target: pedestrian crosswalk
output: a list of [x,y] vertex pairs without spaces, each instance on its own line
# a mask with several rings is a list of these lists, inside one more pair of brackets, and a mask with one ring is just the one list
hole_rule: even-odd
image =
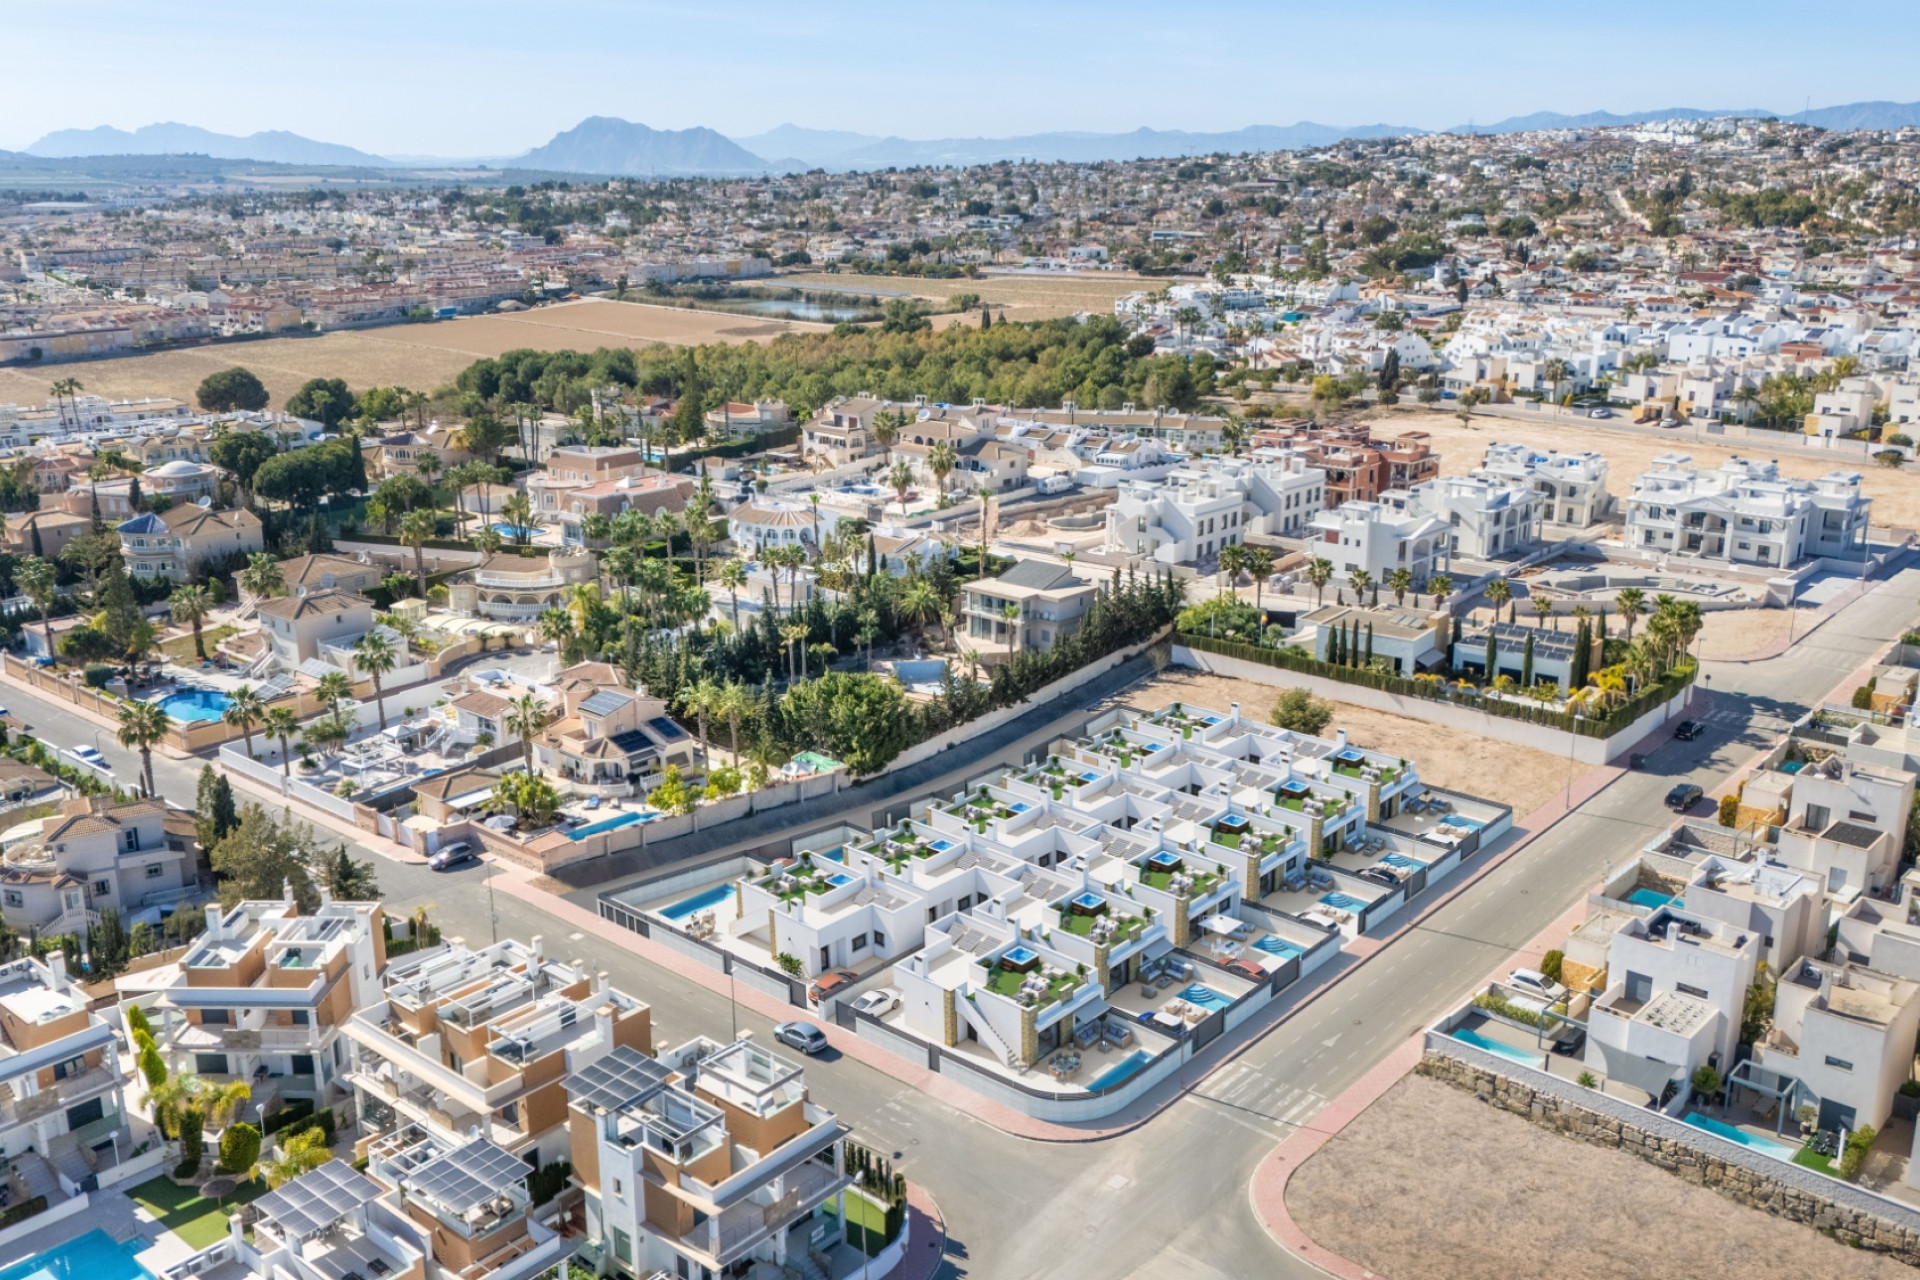
[[1209,1106],[1227,1118],[1287,1133],[1304,1124],[1326,1105],[1327,1099],[1313,1090],[1275,1079],[1247,1061],[1229,1064],[1202,1082],[1190,1095],[1195,1102]]

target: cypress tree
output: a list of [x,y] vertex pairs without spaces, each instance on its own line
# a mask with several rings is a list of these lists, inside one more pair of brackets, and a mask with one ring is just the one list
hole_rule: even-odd
[[143,497],[139,480],[136,475],[129,480],[129,506],[133,512],[138,513],[142,508]]
[[1490,684],[1497,673],[1497,639],[1493,624],[1489,624],[1486,640],[1485,663],[1484,680]]
[[1517,603],[1510,602],[1507,622],[1512,625],[1517,623]]
[[1523,655],[1522,686],[1530,688],[1534,682],[1534,664],[1535,650],[1534,637],[1530,629],[1526,637]]
[[40,558],[45,558],[42,536],[36,517],[31,527],[31,555]]
[[1607,614],[1602,606],[1597,613],[1597,633],[1604,646],[1604,642],[1608,637]]
[[1365,664],[1370,667],[1372,663],[1374,654],[1374,630],[1372,622],[1367,622],[1366,629]]

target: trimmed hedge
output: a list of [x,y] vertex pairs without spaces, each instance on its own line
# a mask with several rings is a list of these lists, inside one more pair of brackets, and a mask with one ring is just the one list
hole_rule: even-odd
[[261,1131],[268,1136],[295,1124],[308,1120],[314,1113],[315,1108],[312,1099],[292,1099],[282,1109],[265,1118]]
[[1578,717],[1553,708],[1476,695],[1462,697],[1449,685],[1413,680],[1403,676],[1329,664],[1307,656],[1240,642],[1176,631],[1173,641],[1192,649],[1435,702],[1444,702],[1486,712],[1491,715],[1543,725],[1589,737],[1607,738],[1631,724],[1642,715],[1674,697],[1697,677],[1697,666],[1689,659],[1605,715]]

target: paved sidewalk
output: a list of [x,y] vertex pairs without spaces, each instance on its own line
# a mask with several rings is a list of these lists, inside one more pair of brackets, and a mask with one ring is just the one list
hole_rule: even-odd
[[1812,621],[1803,627],[1790,626],[1787,636],[1778,637],[1760,650],[1736,657],[1707,659],[1714,663],[1741,665],[1766,661],[1786,653],[1792,646],[1805,640],[1826,623],[1906,567],[1915,554],[1912,546],[1904,546],[1896,551],[1881,569],[1873,575],[1862,579],[1813,612]]
[[946,1235],[943,1216],[937,1204],[922,1185],[908,1182],[908,1201],[910,1245],[899,1263],[887,1275],[886,1280],[930,1280],[939,1270],[945,1258]]

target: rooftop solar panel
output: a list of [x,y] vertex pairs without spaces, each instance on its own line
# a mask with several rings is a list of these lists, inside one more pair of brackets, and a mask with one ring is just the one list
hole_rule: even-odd
[[582,712],[592,715],[607,715],[617,711],[632,701],[631,696],[615,690],[601,689],[579,705]]
[[464,1213],[488,1202],[508,1186],[525,1178],[531,1170],[526,1162],[487,1139],[479,1138],[422,1166],[404,1180],[408,1188],[433,1199],[454,1213]]
[[255,1206],[262,1216],[280,1227],[286,1234],[303,1238],[326,1230],[361,1206],[377,1198],[382,1193],[379,1185],[343,1161],[335,1159],[263,1196]]
[[686,739],[689,735],[677,724],[668,717],[655,717],[646,722],[649,730],[662,742],[672,742]]
[[573,1074],[568,1081],[569,1096],[576,1102],[610,1111],[617,1111],[643,1099],[666,1085],[670,1072],[658,1062],[627,1046],[616,1046],[611,1052]]

